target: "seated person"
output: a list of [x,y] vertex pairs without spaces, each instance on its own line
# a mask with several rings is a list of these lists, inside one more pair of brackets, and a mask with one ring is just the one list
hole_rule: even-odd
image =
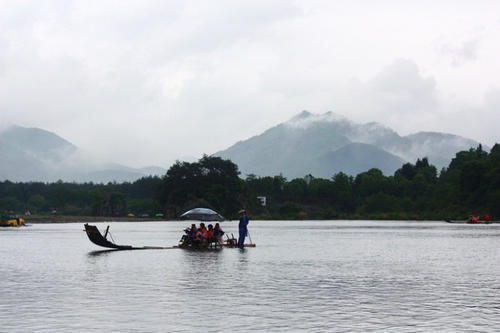
[[184,244],[189,244],[194,242],[196,235],[196,229],[197,231],[195,224],[193,224],[192,223],[191,228],[188,228],[184,229],[185,234],[182,237],[180,241],[180,242]]
[[200,227],[197,232],[197,239],[199,239],[202,243],[206,243],[208,238],[208,232],[207,228],[206,228],[204,223],[200,223]]
[[191,228],[188,229],[188,234],[187,232],[189,239],[193,240],[194,238],[195,240],[197,229],[195,224],[193,224],[192,223]]
[[209,241],[210,242],[214,241],[213,238],[213,233],[214,231],[213,226],[214,225],[210,224],[208,226],[207,234],[207,238]]
[[220,227],[219,223],[216,223],[213,233],[213,237],[217,240],[218,244],[221,245],[223,244],[223,238],[224,232]]

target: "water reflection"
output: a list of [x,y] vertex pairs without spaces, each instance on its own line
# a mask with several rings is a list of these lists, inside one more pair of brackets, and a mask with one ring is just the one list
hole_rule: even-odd
[[111,253],[116,252],[119,250],[110,249],[108,250],[98,250],[92,251],[87,254],[90,257],[96,257],[110,254]]

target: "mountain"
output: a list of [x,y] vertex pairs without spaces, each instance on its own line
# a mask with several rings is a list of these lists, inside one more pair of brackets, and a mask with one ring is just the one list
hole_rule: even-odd
[[329,152],[314,160],[310,168],[311,174],[319,176],[323,178],[330,178],[334,173],[342,172],[355,175],[368,170],[375,166],[385,174],[391,174],[405,163],[402,159],[383,150],[372,145],[360,143],[350,143],[334,151]]
[[288,124],[281,124],[266,131],[260,135],[237,143],[223,152],[216,153],[215,155],[230,159],[239,166],[240,170],[245,174],[253,173],[259,175],[277,175],[281,173],[291,176],[303,176],[309,172],[304,173],[310,166],[310,161],[319,157],[326,152],[335,150],[349,143],[349,140],[335,131],[331,131],[329,127],[321,123],[314,124],[314,128],[300,127],[293,127]]
[[[406,136],[405,138],[409,140],[409,145],[403,146],[403,149],[391,151],[396,154],[397,154],[410,161],[414,161],[416,156],[427,156],[429,159],[439,170],[444,167],[447,167],[452,159],[458,151],[467,150],[472,147],[476,147],[480,144],[477,141],[459,136],[445,133],[433,132],[418,132],[418,133]],[[483,148],[489,150],[489,148],[483,145]]]
[[431,163],[439,169],[447,166],[456,152],[477,146],[479,143],[473,140],[450,134],[434,132],[421,132],[406,136],[401,136],[393,130],[381,124],[374,122],[362,124],[356,123],[340,115],[330,112],[319,115],[304,111],[289,120],[267,130],[261,134],[237,143],[225,150],[218,152],[214,155],[230,159],[239,166],[242,174],[255,174],[261,176],[269,176],[281,174],[290,179],[310,174],[317,177],[328,178],[340,171],[352,175],[374,168],[382,170],[386,175],[390,175],[405,162],[415,163],[418,158],[427,157]]
[[52,160],[57,161],[62,159],[66,155],[74,153],[77,149],[73,144],[51,132],[36,128],[26,128],[18,126],[12,126],[3,131],[0,135],[0,141],[18,151],[21,151],[38,159],[47,160]]
[[133,168],[114,163],[95,162],[88,158],[75,145],[55,134],[38,128],[26,128],[18,126],[12,126],[0,132],[0,180],[21,181],[55,181],[59,180],[68,181],[105,183],[111,181],[121,182],[126,181],[132,181],[148,175],[162,175],[166,173],[165,169],[158,167]]
[[[393,130],[381,124],[374,122],[362,124],[354,122],[340,115],[330,112],[319,115],[304,111],[289,120],[265,131],[261,134],[237,143],[213,155],[230,159],[237,164],[243,175],[254,174],[261,176],[272,176],[281,174],[290,179],[301,177],[310,174],[317,177],[328,178],[341,171],[350,175],[354,175],[372,168],[377,168],[389,176],[405,162],[415,163],[418,158],[427,157],[431,163],[439,169],[447,166],[456,152],[478,146],[479,142],[456,135],[436,132],[420,132],[402,137]],[[66,181],[106,183],[110,181],[132,181],[148,175],[165,175],[166,169],[156,167],[133,168],[111,162],[95,162],[74,145],[60,136],[42,129],[13,126],[0,132],[0,180],[23,181]]]

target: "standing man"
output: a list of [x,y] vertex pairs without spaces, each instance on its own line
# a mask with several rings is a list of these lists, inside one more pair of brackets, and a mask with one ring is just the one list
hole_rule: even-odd
[[249,220],[244,209],[243,209],[239,211],[240,218],[239,219],[239,231],[238,246],[241,248],[245,247],[244,246],[244,241],[248,231],[247,226],[249,222]]

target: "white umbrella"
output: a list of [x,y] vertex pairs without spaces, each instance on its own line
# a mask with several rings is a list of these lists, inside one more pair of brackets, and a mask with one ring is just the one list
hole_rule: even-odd
[[184,213],[179,217],[182,219],[187,219],[205,221],[223,221],[224,219],[225,218],[218,213],[210,209],[206,208],[194,208]]

